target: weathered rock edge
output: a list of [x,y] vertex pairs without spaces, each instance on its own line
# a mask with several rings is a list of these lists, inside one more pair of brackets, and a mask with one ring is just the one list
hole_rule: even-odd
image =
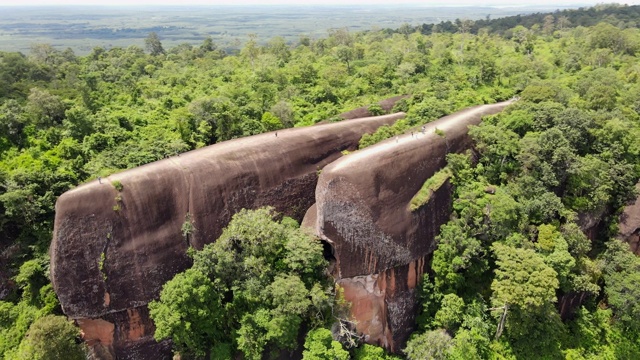
[[369,342],[383,346],[392,351],[399,351],[413,329],[416,311],[415,288],[435,247],[435,238],[441,225],[448,220],[451,212],[452,188],[448,181],[433,193],[428,203],[413,212],[409,207],[410,202],[426,180],[446,165],[445,156],[449,153],[465,151],[472,146],[467,127],[480,123],[482,116],[501,112],[511,101],[472,107],[442,118],[426,125],[424,131],[399,136],[336,160],[323,170],[316,189],[316,207],[308,216],[315,216],[315,221],[306,218],[303,223],[315,225],[314,232],[332,245],[337,263],[336,275],[345,292],[345,298],[352,302],[352,314],[357,323],[357,328]]
[[[52,282],[65,314],[82,324],[91,324],[92,328],[82,329],[97,335],[95,340],[109,347],[110,352],[121,358],[147,358],[142,350],[131,351],[142,342],[154,343],[152,337],[154,328],[146,307],[148,302],[157,298],[163,284],[191,264],[186,254],[189,245],[199,249],[216,239],[235,213],[243,208],[255,208],[267,205],[274,206],[276,210],[300,220],[313,202],[318,173],[324,166],[340,157],[343,150],[355,150],[362,135],[404,117],[404,112],[304,128],[288,129],[224,142],[149,164],[82,185],[63,194],[56,203],[54,234],[50,249]],[[184,222],[190,222],[192,229],[186,237],[182,233]]]

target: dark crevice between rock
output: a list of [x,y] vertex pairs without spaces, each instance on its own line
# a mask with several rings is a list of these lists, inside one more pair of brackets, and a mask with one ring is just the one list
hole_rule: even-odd
[[[192,230],[184,236],[186,243],[187,247],[196,247],[192,243],[193,238],[193,234],[196,230],[195,226],[192,219],[193,215],[191,212],[192,206],[192,185],[193,173],[191,169],[183,166],[176,162],[174,158],[170,156],[169,161],[177,168],[178,168],[183,177],[187,187],[187,211],[185,217],[185,222],[187,221],[191,222],[191,226]],[[188,174],[184,173],[188,171]]]
[[335,278],[339,277],[336,271],[336,265],[337,261],[334,254],[334,249],[332,245],[327,241],[321,239],[320,241],[323,247],[323,256],[326,261],[327,259],[328,265],[327,270],[328,274]]
[[113,229],[111,225],[108,227],[108,231],[106,235],[106,240],[101,253],[100,252],[99,265],[99,270],[101,274],[104,283],[105,293],[105,297],[103,305],[106,308],[109,304],[110,291],[108,283],[108,277],[106,269],[108,249],[113,237]]

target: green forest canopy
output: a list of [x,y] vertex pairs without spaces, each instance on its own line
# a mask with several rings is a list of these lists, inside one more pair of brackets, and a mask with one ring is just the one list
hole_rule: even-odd
[[[354,33],[339,29],[326,38],[291,45],[276,37],[263,46],[251,37],[237,55],[226,55],[208,38],[199,46],[184,45],[164,50],[159,38],[150,35],[146,48],[97,48],[82,58],[42,43],[34,45],[30,54],[0,52],[0,274],[3,283],[0,317],[0,354],[9,359],[42,352],[38,334],[46,326],[61,334],[52,349],[67,349],[69,336],[77,335],[49,315],[63,315],[48,279],[47,251],[51,237],[55,201],[61,193],[83,182],[209,144],[287,127],[310,125],[356,107],[366,106],[393,95],[412,94],[396,108],[408,112],[407,120],[373,134],[360,143],[365,146],[466,106],[505,100],[519,94],[522,100],[470,130],[480,159],[472,163],[467,155],[450,155],[448,160],[456,190],[452,220],[442,227],[430,274],[424,281],[419,328],[405,350],[406,358],[565,358],[569,359],[640,358],[638,319],[640,261],[615,237],[617,214],[626,201],[636,196],[632,188],[640,176],[640,67],[637,56],[640,46],[636,7],[582,10],[591,21],[580,27],[568,15],[548,14],[532,24],[517,21],[510,29],[474,31],[464,20],[425,34],[408,29]],[[216,297],[218,286],[233,286],[250,298],[257,296],[247,284],[213,283],[219,275],[196,267],[177,275],[176,285],[197,288],[215,295],[197,298],[211,311],[202,329],[180,329],[161,315],[176,305],[162,297],[173,287],[169,282],[154,310],[156,322],[170,329],[157,335],[174,337],[177,351],[199,355],[212,351],[207,335],[226,339],[214,352],[222,356],[239,350],[252,359],[266,352],[303,345],[294,342],[296,328],[314,328],[304,345],[304,358],[336,358],[381,359],[388,356],[372,347],[347,348],[327,338],[323,322],[309,315],[325,312],[331,301],[321,306],[311,301],[328,291],[322,276],[284,267],[263,281],[273,301],[260,307],[247,300],[233,314],[220,311],[229,304]],[[586,293],[588,299],[571,320],[562,320],[556,306],[564,294]],[[603,228],[591,242],[579,229],[581,215],[603,219]],[[270,285],[276,282],[300,295],[298,307],[290,307]],[[286,246],[288,236],[298,236],[294,225],[273,223],[282,241],[276,246]],[[205,263],[225,252],[205,251],[193,255]],[[223,333],[217,324],[222,320],[236,323],[233,333]],[[310,247],[308,259],[316,259],[321,250]],[[191,341],[195,330],[202,332],[205,340]]]

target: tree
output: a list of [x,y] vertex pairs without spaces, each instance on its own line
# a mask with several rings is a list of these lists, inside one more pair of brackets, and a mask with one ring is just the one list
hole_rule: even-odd
[[31,325],[25,337],[20,344],[17,353],[16,359],[51,360],[65,359],[74,360],[84,360],[86,356],[84,344],[79,344],[80,331],[63,316],[49,315],[37,320]]
[[350,358],[349,354],[338,341],[333,340],[330,330],[323,328],[317,328],[319,329],[312,330],[307,334],[304,345],[303,360],[347,360]]
[[489,343],[490,341],[486,334],[480,333],[476,327],[471,329],[461,329],[457,332],[455,337],[452,341],[452,345],[450,349],[448,359],[457,360],[477,360],[489,358]]
[[571,26],[571,22],[568,18],[567,16],[559,16],[557,22],[558,29],[562,30],[570,26]]
[[271,107],[270,112],[271,113],[280,120],[284,127],[289,128],[287,127],[292,127],[295,122],[295,114],[292,108],[291,104],[285,101],[280,101]]
[[27,95],[28,88],[24,88],[24,82],[29,80],[36,71],[37,65],[32,62],[27,60],[26,56],[21,53],[5,52],[0,52],[0,80],[4,85],[0,90],[0,98],[5,99],[24,99]]
[[572,208],[577,211],[596,211],[604,209],[610,202],[614,185],[614,180],[611,175],[611,167],[608,163],[593,155],[577,158],[575,164],[571,167],[567,181],[567,186],[565,198],[565,202]]
[[204,52],[211,52],[216,50],[217,48],[216,44],[214,43],[212,38],[211,36],[207,36],[200,47],[200,49]]
[[475,142],[475,147],[482,155],[481,162],[483,162],[485,174],[490,182],[498,183],[516,169],[519,165],[516,160],[516,156],[520,150],[519,138],[517,134],[512,131],[500,128],[494,125],[488,124],[483,124],[476,127],[471,127],[469,133]]
[[535,245],[539,252],[544,255],[544,261],[552,268],[556,271],[560,289],[566,292],[573,290],[569,278],[576,265],[576,261],[571,255],[568,250],[568,245],[561,233],[557,230],[555,226],[545,224],[538,227],[538,238]]
[[26,122],[23,116],[22,108],[16,100],[10,99],[0,105],[0,136],[5,137],[14,144],[21,145],[23,136],[22,132]]
[[493,309],[499,317],[496,338],[501,336],[503,329],[507,329],[507,336],[518,356],[528,358],[537,354],[544,354],[551,357],[558,356],[559,348],[559,340],[565,330],[561,322],[559,315],[552,304],[556,299],[556,291],[559,286],[556,271],[550,266],[546,264],[543,256],[530,249],[516,248],[495,242],[492,246],[496,259],[495,277],[491,285]]
[[512,29],[513,38],[518,45],[516,47],[516,51],[521,51],[529,55],[533,52],[535,40],[535,34],[530,30],[521,25],[519,25]]
[[561,231],[563,236],[566,241],[568,246],[568,250],[574,258],[579,258],[587,255],[591,248],[591,240],[584,234],[580,228],[576,223],[572,222],[565,224],[561,227]]
[[290,60],[291,54],[288,46],[284,38],[278,36],[273,38],[268,42],[267,47],[267,51],[275,56],[279,62],[279,66],[283,66]]
[[261,50],[257,42],[257,34],[253,33],[248,34],[249,39],[241,50],[241,55],[249,59],[252,67],[254,64],[254,62],[260,53]]
[[482,272],[486,266],[486,262],[480,256],[483,251],[480,241],[476,238],[468,235],[463,229],[459,222],[451,221],[441,227],[440,233],[436,239],[438,246],[434,252],[432,265],[435,275],[435,280],[436,286],[444,292],[460,289],[467,285],[465,280],[469,277],[473,278],[478,276]]
[[552,15],[546,15],[543,20],[543,24],[542,28],[544,33],[547,35],[551,35],[553,33],[554,29],[555,17]]
[[51,44],[42,43],[40,44],[32,44],[30,48],[30,58],[35,62],[47,65],[57,65],[58,61],[61,57],[59,56],[60,52],[50,45]]
[[403,350],[409,360],[442,360],[446,359],[451,345],[451,338],[444,329],[438,329],[419,334],[414,334],[407,344],[404,350]]
[[347,27],[335,29],[330,29],[328,32],[330,37],[329,40],[333,41],[337,45],[352,46],[355,40],[353,35],[349,31]]
[[520,99],[536,103],[541,103],[547,101],[558,101],[562,100],[562,90],[557,83],[553,82],[546,82],[540,81],[532,84],[528,86],[522,91]]
[[399,360],[400,357],[386,353],[384,349],[380,347],[368,344],[363,344],[354,350],[353,360]]
[[614,316],[623,323],[625,327],[638,331],[640,327],[637,320],[640,318],[640,289],[635,285],[640,279],[640,259],[633,254],[629,249],[628,244],[616,239],[611,239],[607,244],[607,248],[603,256],[605,263],[604,269],[605,291],[608,302],[614,310]]
[[603,84],[596,84],[598,83],[592,85],[585,95],[589,108],[595,110],[613,110],[616,104],[616,100],[618,93],[616,89],[610,86],[607,86]]
[[77,139],[78,141],[82,141],[85,136],[89,136],[94,132],[93,125],[94,119],[92,118],[89,110],[81,106],[76,105],[65,111],[65,119],[63,123],[65,129],[68,133],[70,137]]
[[568,175],[570,169],[576,158],[575,149],[573,148],[560,129],[553,127],[541,133],[528,133],[520,142],[520,152],[517,157],[525,173],[528,173],[540,180],[550,189],[556,188],[564,183]]
[[42,127],[47,127],[60,124],[64,118],[65,114],[65,105],[59,97],[39,88],[32,88],[29,93],[27,108],[34,122],[35,123]]
[[156,32],[151,32],[147,37],[144,42],[145,42],[145,46],[147,50],[152,56],[156,56],[165,54],[165,51],[163,47],[159,37]]
[[590,45],[592,49],[598,49],[607,48],[617,53],[627,53],[631,56],[637,48],[629,38],[627,34],[622,31],[618,28],[606,22],[602,22],[591,28]]
[[555,292],[559,285],[556,272],[544,262],[543,258],[533,250],[519,248],[515,248],[498,243],[493,243],[492,248],[497,258],[496,262],[497,266],[495,279],[491,285],[493,292],[492,299],[493,303],[499,306],[505,305],[512,306],[517,306],[525,309],[529,307],[539,307],[555,300]]
[[279,118],[276,117],[276,116],[269,112],[264,112],[266,113],[263,113],[261,121],[262,125],[266,131],[272,131],[281,129],[284,127],[282,123]]
[[[260,360],[268,344],[278,349],[295,349],[297,345],[297,337],[300,326],[311,305],[310,295],[303,282],[297,276],[291,275],[285,276],[277,276],[271,284],[261,293],[261,297],[268,302],[263,306],[259,306],[255,313],[245,313],[240,323],[240,327],[238,331],[238,349],[242,351],[246,358]],[[246,299],[255,301],[256,299]]]
[[[459,30],[459,32],[465,34],[470,32],[474,25],[474,21],[469,19],[465,19],[461,21],[460,20],[460,25],[458,26]],[[459,19],[456,19],[456,21],[457,23]]]
[[447,167],[451,170],[452,174],[451,183],[457,186],[473,180],[474,172],[472,168],[471,157],[470,152],[463,154],[450,153],[446,155],[447,162]]
[[163,339],[171,338],[177,351],[183,354],[193,354],[197,356],[203,356],[217,342],[224,342],[228,337],[225,330],[226,324],[221,295],[215,288],[213,283],[202,273],[194,269],[190,269],[178,274],[164,285],[160,294],[160,300],[149,303],[150,316],[154,322],[156,327],[154,338],[159,341]]
[[596,128],[594,120],[592,115],[576,108],[568,108],[556,115],[553,120],[556,127],[562,131],[564,136],[577,151],[580,154],[585,154],[589,152],[594,139],[592,132],[592,130]]
[[354,52],[352,48],[346,45],[341,45],[336,48],[335,53],[338,60],[342,61],[346,64],[348,73],[352,72],[351,71],[351,62],[354,58]]
[[413,124],[419,124],[431,122],[443,116],[452,111],[451,104],[435,97],[430,96],[422,99],[420,102],[413,105],[407,116],[411,120]]
[[455,354],[461,350],[467,349],[470,355],[475,354],[482,358],[487,358],[490,352],[489,349],[490,340],[493,334],[493,325],[489,319],[489,314],[487,314],[487,307],[484,300],[476,296],[471,300],[466,302],[461,324],[455,335],[451,352],[452,357],[456,358]]
[[445,294],[442,300],[441,307],[435,315],[435,325],[445,329],[450,333],[455,333],[462,322],[463,313],[464,313],[465,304],[463,299],[454,294]]
[[194,115],[195,119],[196,127],[203,139],[206,139],[206,144],[212,144],[217,142],[231,139],[240,135],[239,123],[242,121],[239,114],[239,108],[228,98],[224,97],[212,98],[207,97],[193,100],[188,106],[190,113]]

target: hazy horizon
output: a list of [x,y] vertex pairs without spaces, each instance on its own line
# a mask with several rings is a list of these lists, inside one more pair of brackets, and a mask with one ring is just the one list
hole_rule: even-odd
[[486,0],[479,2],[464,0],[452,0],[442,5],[444,0],[399,0],[398,4],[385,0],[311,0],[301,3],[290,0],[221,0],[209,2],[202,0],[162,0],[108,0],[85,1],[77,0],[0,0],[0,50],[28,53],[32,44],[47,43],[58,49],[71,48],[79,54],[86,54],[96,47],[111,48],[115,47],[144,46],[144,39],[152,32],[158,33],[167,49],[184,43],[197,44],[210,36],[221,49],[237,49],[250,34],[256,34],[263,40],[279,36],[291,43],[298,41],[301,35],[317,38],[327,35],[328,29],[347,28],[351,31],[363,31],[382,28],[396,28],[404,24],[416,25],[452,21],[458,18],[475,20],[584,7],[595,5],[598,1],[562,0],[553,1],[541,0],[536,4],[498,0]]
[[[213,6],[222,5],[226,6],[261,5],[286,5],[305,6],[310,5],[315,6],[324,5],[328,6],[379,5],[399,6],[404,5],[451,7],[466,6],[481,7],[485,6],[494,7],[550,6],[566,7],[571,6],[591,6],[604,3],[601,1],[547,0],[517,2],[506,0],[492,0],[480,1],[458,0],[445,1],[439,0],[402,0],[397,2],[386,0],[312,0],[302,3],[292,0],[217,0],[213,1],[201,0],[187,0],[183,1],[169,0],[140,0],[133,2],[129,0],[96,0],[92,1],[80,0],[22,0],[18,1],[12,0],[0,0],[0,6],[12,6],[16,7],[27,6],[95,6],[122,7],[161,6]],[[633,0],[629,1],[619,1],[620,4],[636,5],[640,4],[640,0]]]

